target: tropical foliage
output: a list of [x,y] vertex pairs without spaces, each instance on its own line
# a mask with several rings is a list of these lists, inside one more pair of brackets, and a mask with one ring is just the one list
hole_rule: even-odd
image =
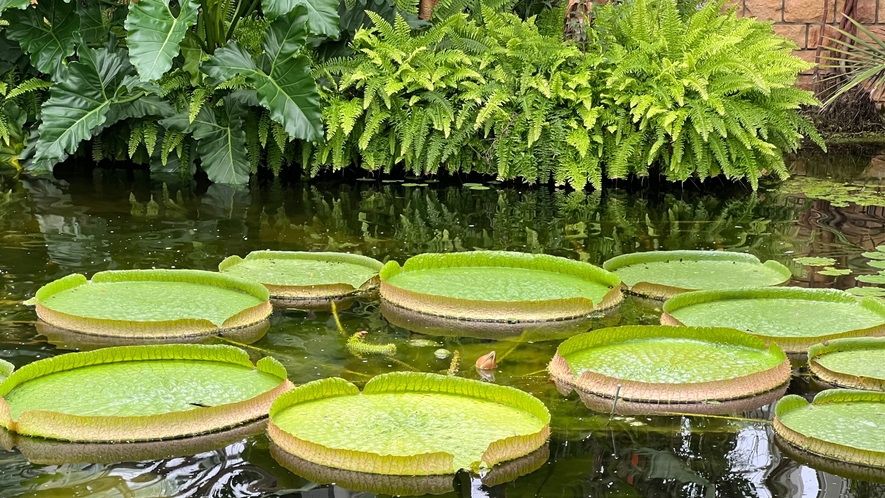
[[[792,86],[806,63],[790,55],[791,43],[774,35],[769,25],[722,12],[725,0],[690,9],[675,0],[642,0],[596,8],[594,26],[577,41],[564,41],[562,9],[540,9],[538,2],[440,0],[429,23],[415,18],[419,3],[411,0],[195,0],[144,0],[127,4],[86,2],[0,0],[0,60],[0,159],[35,173],[48,171],[73,153],[91,153],[92,159],[128,159],[160,171],[194,172],[198,163],[215,183],[242,184],[263,165],[277,175],[285,163],[298,165],[311,175],[353,166],[387,172],[400,168],[416,174],[475,171],[505,179],[600,187],[603,180],[659,172],[672,181],[723,175],[756,183],[765,174],[786,175],[781,152],[795,149],[804,138],[821,141],[812,126],[797,113],[798,106],[817,104],[811,95]],[[524,19],[506,11],[510,10],[541,15]]]
[[[91,140],[94,160],[128,157],[157,169],[183,169],[192,173],[196,156],[212,181],[243,184],[261,161],[278,162],[291,139],[319,140],[322,136],[319,96],[304,47],[309,37],[338,37],[337,0],[269,0],[250,2],[227,0],[150,0],[121,4],[91,0],[83,2],[7,0],[0,3],[4,25],[0,34],[3,82],[2,154],[28,159],[25,168],[33,174],[48,171],[80,148],[82,141]],[[22,52],[30,58],[30,65],[22,61]],[[26,137],[26,130],[35,131],[35,138]]]
[[585,51],[540,32],[533,22],[484,8],[481,18],[451,17],[416,35],[401,18],[391,25],[374,17],[375,27],[358,33],[353,44],[359,55],[326,63],[319,70],[334,83],[324,90],[326,141],[315,147],[309,160],[313,173],[324,167],[341,168],[356,164],[370,170],[390,170],[399,165],[418,175],[441,170],[489,173],[503,179],[521,178],[531,182],[553,180],[581,188],[588,182],[598,189],[603,178],[624,178],[631,174],[645,176],[655,164],[672,181],[726,174],[729,178],[748,178],[754,187],[763,174],[787,175],[781,152],[796,149],[805,136],[821,142],[813,127],[796,112],[799,106],[817,104],[811,93],[794,88],[797,73],[808,65],[790,55],[791,44],[773,34],[769,25],[720,13],[723,2],[713,2],[682,17],[675,2],[667,0],[642,0],[599,9],[594,40]]

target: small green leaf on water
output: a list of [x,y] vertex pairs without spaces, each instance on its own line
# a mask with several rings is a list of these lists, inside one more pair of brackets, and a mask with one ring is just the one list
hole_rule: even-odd
[[484,190],[490,190],[490,187],[486,186],[471,186],[470,189],[471,190],[481,191]]
[[885,253],[885,245],[880,245],[876,247],[876,249],[877,251]]
[[884,260],[885,260],[885,252],[866,252],[862,253],[863,257],[871,259]]
[[828,267],[833,265],[837,262],[833,258],[817,257],[801,257],[799,258],[794,258],[794,261],[806,266],[826,266]]
[[885,289],[877,287],[857,287],[846,290],[846,292],[859,297],[885,297]]
[[819,275],[834,276],[847,275],[851,273],[851,269],[837,269],[833,267],[829,266],[824,268],[824,270],[818,272]]
[[885,275],[880,274],[876,275],[862,275],[857,277],[856,280],[860,282],[876,284],[885,284]]
[[872,260],[867,262],[867,265],[881,270],[881,269],[885,269],[885,260]]

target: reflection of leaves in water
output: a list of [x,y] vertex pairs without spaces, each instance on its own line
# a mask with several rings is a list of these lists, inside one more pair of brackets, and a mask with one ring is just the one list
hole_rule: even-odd
[[792,177],[784,182],[779,189],[780,193],[792,195],[803,195],[809,198],[826,200],[836,207],[845,207],[852,203],[862,206],[885,206],[885,185],[879,184],[838,183],[831,180],[808,177]]

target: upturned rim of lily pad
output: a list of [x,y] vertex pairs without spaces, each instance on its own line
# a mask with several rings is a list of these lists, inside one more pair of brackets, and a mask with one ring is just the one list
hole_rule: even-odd
[[123,444],[113,444],[105,442],[70,442],[18,435],[0,427],[0,440],[7,444],[0,444],[9,450],[17,448],[30,463],[41,465],[56,465],[86,463],[91,464],[111,464],[127,462],[164,459],[189,456],[204,452],[217,450],[247,438],[264,434],[266,430],[266,418],[212,433],[180,438],[156,441],[130,442]]
[[[663,409],[670,409],[677,405],[690,405],[750,398],[783,387],[789,380],[791,371],[789,359],[775,343],[767,345],[760,339],[744,332],[727,328],[681,327],[646,325],[632,325],[607,328],[571,337],[559,345],[552,361],[548,366],[548,371],[556,380],[577,390],[601,397],[639,403],[655,403]],[[753,349],[771,356],[779,362],[776,366],[734,378],[696,382],[647,382],[629,379],[623,379],[588,370],[577,376],[566,359],[570,353],[615,344],[660,339],[683,339]]]
[[[104,336],[92,334],[86,334],[57,327],[38,319],[34,325],[37,333],[45,337],[46,341],[59,349],[69,351],[89,351],[107,347],[164,344],[214,344],[217,339],[217,335],[207,335],[176,337],[148,337]],[[223,335],[224,339],[245,345],[249,345],[263,338],[271,328],[270,320],[264,320],[254,324],[225,331]]]
[[343,396],[361,396],[390,393],[422,393],[463,396],[511,406],[527,413],[538,419],[543,425],[539,432],[512,436],[492,442],[474,465],[489,467],[530,454],[546,443],[550,433],[550,414],[544,403],[530,394],[517,389],[464,378],[420,372],[395,372],[376,376],[367,382],[361,392],[357,386],[341,378],[326,378],[302,385],[279,397],[270,408],[268,431],[271,440],[285,451],[309,462],[333,468],[373,474],[422,476],[451,475],[458,471],[454,464],[455,455],[444,451],[407,455],[386,455],[346,448],[334,448],[302,439],[278,427],[273,419],[288,408],[298,404],[317,402],[325,399]]
[[[616,273],[619,269],[633,265],[676,260],[701,261],[724,261],[758,265],[767,268],[781,277],[781,281],[771,286],[785,285],[792,277],[792,273],[785,265],[773,260],[762,262],[755,256],[750,254],[726,251],[682,250],[672,251],[651,251],[625,254],[614,257],[603,263],[603,269]],[[684,288],[651,281],[639,281],[631,286],[625,285],[631,293],[656,299],[667,299],[681,293],[702,290],[694,288]]]
[[877,467],[871,467],[843,461],[810,452],[786,440],[780,434],[775,434],[775,443],[784,454],[792,460],[800,464],[810,467],[815,470],[821,471],[844,478],[868,481],[885,484],[885,469]]
[[[380,271],[380,291],[382,299],[402,308],[432,315],[462,320],[494,322],[536,322],[556,320],[568,320],[588,315],[594,312],[614,307],[622,301],[621,281],[615,274],[590,264],[555,256],[504,251],[472,251],[452,253],[426,253],[409,258],[401,267],[397,261],[389,261]],[[412,271],[453,267],[496,267],[530,269],[571,275],[587,279],[606,286],[610,289],[598,304],[584,297],[538,300],[500,301],[466,299],[414,291],[391,284],[389,280],[394,276]]]
[[[335,484],[354,491],[400,496],[439,495],[454,491],[454,479],[451,474],[429,475],[400,475],[378,474],[334,468],[310,462],[289,453],[272,441],[269,452],[274,460],[289,471],[318,484]],[[545,443],[542,447],[527,455],[502,463],[481,477],[482,485],[489,487],[511,481],[535,471],[542,467],[549,458],[549,445]]]
[[816,395],[811,403],[801,396],[793,394],[783,397],[775,406],[775,414],[773,425],[776,435],[786,442],[811,454],[845,463],[868,467],[885,468],[885,452],[867,450],[823,440],[812,435],[802,433],[790,428],[783,423],[782,417],[789,412],[809,406],[817,406],[836,403],[882,403],[885,408],[885,392],[868,391],[845,389],[833,389],[820,392]]
[[383,299],[380,306],[381,315],[391,324],[413,332],[434,336],[459,337],[468,337],[480,339],[529,341],[546,341],[566,338],[591,328],[596,318],[585,316],[570,319],[533,322],[512,322],[465,320],[433,315],[414,310],[403,308]]
[[696,291],[679,294],[664,302],[660,321],[661,325],[686,326],[671,314],[677,310],[695,305],[724,300],[757,299],[799,299],[811,301],[838,303],[860,306],[881,316],[882,323],[875,326],[832,334],[825,334],[814,336],[792,337],[774,336],[752,332],[746,332],[768,342],[775,341],[786,354],[806,353],[811,346],[820,342],[853,337],[872,337],[885,336],[885,303],[870,297],[858,298],[846,292],[833,289],[821,289],[790,287],[762,287],[712,291]]
[[[169,345],[121,346],[80,353],[69,353],[37,361],[15,370],[0,386],[0,427],[21,435],[73,442],[90,442],[155,441],[205,434],[237,426],[265,417],[275,398],[295,387],[287,378],[286,369],[273,357],[263,357],[254,366],[246,352],[233,346],[220,345],[173,344]],[[242,401],[192,410],[168,412],[143,416],[84,416],[46,410],[26,410],[13,420],[11,408],[5,398],[14,388],[32,380],[61,372],[103,364],[125,362],[149,362],[156,360],[189,360],[231,364],[257,370],[280,380],[278,386],[259,395]]]
[[270,293],[270,298],[274,305],[284,307],[327,308],[330,300],[335,301],[348,298],[377,289],[379,282],[378,273],[384,265],[379,261],[370,257],[351,253],[295,251],[252,251],[243,258],[237,255],[229,256],[218,265],[219,271],[223,273],[233,267],[248,261],[266,259],[303,260],[344,263],[364,267],[376,273],[358,287],[346,282],[321,282],[314,285],[283,285],[261,282]]
[[748,397],[722,401],[714,400],[692,403],[649,402],[618,399],[617,403],[611,398],[585,392],[554,377],[554,383],[557,389],[563,396],[567,396],[574,391],[585,406],[592,411],[609,414],[613,413],[623,416],[650,415],[660,416],[692,414],[697,415],[723,415],[747,412],[776,402],[785,395],[789,387],[789,383],[785,383],[780,387],[770,391]]
[[[97,272],[89,281],[83,274],[71,274],[43,286],[36,293],[35,297],[25,303],[35,305],[37,316],[47,323],[56,327],[81,333],[101,336],[131,338],[161,338],[206,336],[255,325],[267,319],[273,311],[268,292],[261,284],[202,270],[168,269],[153,269],[149,270],[118,270]],[[172,320],[121,320],[86,317],[55,310],[43,304],[47,299],[56,294],[85,285],[106,283],[139,282],[145,281],[160,282],[180,282],[217,287],[251,295],[263,302],[242,310],[226,318],[220,326],[205,318],[184,318]]]
[[831,385],[845,388],[872,391],[885,391],[885,372],[878,378],[855,374],[847,371],[837,371],[823,366],[820,362],[821,358],[829,354],[854,351],[877,350],[885,350],[885,337],[857,337],[853,338],[836,339],[813,345],[808,349],[808,358],[809,370],[821,380]]

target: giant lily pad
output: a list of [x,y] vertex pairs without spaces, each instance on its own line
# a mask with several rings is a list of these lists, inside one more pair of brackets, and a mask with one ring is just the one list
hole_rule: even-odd
[[267,290],[259,284],[211,272],[191,270],[132,270],[98,272],[88,281],[83,275],[73,274],[41,287],[32,301],[39,317],[50,325],[86,334],[134,338],[177,337],[207,335],[258,324],[267,318],[272,311]]
[[183,345],[153,345],[112,347],[90,352],[66,354],[34,362],[17,370],[0,384],[0,426],[23,435],[78,442],[151,441],[201,434],[234,426],[263,417],[276,397],[292,387],[282,366],[273,358],[263,358],[254,367],[245,351],[229,346]]
[[245,259],[238,256],[227,257],[219,266],[219,270],[225,274],[260,282],[267,287],[273,303],[280,306],[314,307],[328,305],[329,301],[353,296],[362,291],[368,291],[377,287],[378,283],[377,275],[383,264],[369,257],[353,254],[321,252],[291,252],[257,251],[247,255]]
[[408,259],[402,268],[397,262],[388,262],[381,271],[381,298],[394,305],[432,315],[467,320],[494,322],[531,322],[577,318],[618,304],[622,298],[620,290],[620,280],[613,274],[589,264],[548,255],[485,251],[442,254],[424,254]]
[[748,332],[767,341],[774,341],[787,353],[805,353],[811,345],[822,341],[846,337],[873,336],[885,335],[885,305],[874,298],[858,299],[847,293],[838,290],[791,288],[786,287],[714,291],[702,291],[680,294],[666,301],[663,306],[662,324],[673,325],[728,327]]
[[621,255],[606,261],[603,266],[607,270],[616,273],[632,293],[655,298],[664,299],[680,293],[695,290],[717,290],[744,287],[761,287],[781,285],[787,282],[792,276],[790,270],[781,264],[772,260],[761,263],[759,259],[749,254],[717,251],[655,251]]
[[778,402],[775,409],[774,430],[784,441],[813,454],[847,463],[880,468],[885,467],[885,393],[854,390],[827,390],[817,394],[811,404],[799,395],[788,395]]
[[816,344],[809,348],[808,355],[809,367],[812,373],[825,382],[846,388],[880,391],[885,391],[885,338],[849,338],[829,341],[823,344]]
[[524,456],[541,447],[549,435],[550,413],[539,399],[516,389],[461,378],[422,373],[399,372],[376,376],[368,382],[361,393],[356,386],[340,378],[328,378],[300,386],[276,401],[270,409],[269,433],[272,440],[287,452],[307,461],[328,467],[374,474],[409,475],[428,475],[451,474],[462,468],[475,469]]
[[548,369],[554,378],[581,391],[603,397],[631,402],[655,402],[661,411],[680,411],[679,405],[719,402],[750,397],[776,389],[786,384],[790,376],[790,364],[784,353],[776,345],[766,346],[760,339],[734,329],[654,326],[623,326],[604,329],[572,337],[560,345]]

